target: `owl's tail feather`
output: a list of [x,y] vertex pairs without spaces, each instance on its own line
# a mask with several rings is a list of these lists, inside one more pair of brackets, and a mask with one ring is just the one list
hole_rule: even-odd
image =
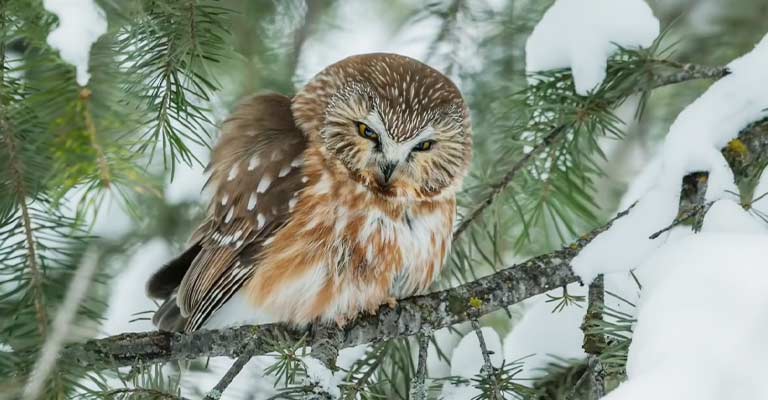
[[150,297],[165,300],[153,316],[152,321],[160,330],[167,331],[183,331],[187,319],[183,316],[177,303],[175,294],[183,278],[193,261],[201,250],[201,246],[198,243],[189,248],[182,254],[165,265],[159,270],[152,275],[147,284],[147,292]]
[[181,315],[181,311],[176,302],[176,297],[174,296],[165,301],[155,313],[153,316],[152,321],[161,331],[170,331],[172,332],[183,331],[188,319]]
[[192,262],[201,250],[201,247],[198,243],[189,248],[182,254],[165,265],[159,270],[152,275],[147,284],[147,292],[150,297],[160,299],[168,299],[174,294],[190,266]]

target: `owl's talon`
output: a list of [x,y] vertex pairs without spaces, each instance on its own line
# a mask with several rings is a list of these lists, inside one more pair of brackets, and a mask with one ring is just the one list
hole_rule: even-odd
[[386,304],[388,305],[390,309],[395,309],[398,303],[398,302],[397,298],[393,297],[388,297],[386,300]]

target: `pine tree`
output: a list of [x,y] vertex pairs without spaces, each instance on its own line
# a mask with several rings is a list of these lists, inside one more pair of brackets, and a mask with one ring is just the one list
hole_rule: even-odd
[[[99,335],[114,277],[141,244],[158,237],[180,248],[204,210],[196,200],[169,201],[165,187],[185,169],[201,168],[206,150],[215,140],[218,121],[244,95],[269,90],[293,95],[302,83],[301,59],[312,52],[312,42],[351,23],[363,35],[368,21],[339,18],[348,2],[319,1],[175,0],[96,1],[108,19],[108,31],[91,47],[89,84],[79,87],[73,70],[45,40],[58,21],[38,0],[0,0],[0,398],[20,398],[37,378],[44,398],[140,398],[179,399],[184,375],[207,370],[207,356],[227,355],[238,360],[218,385],[198,397],[218,398],[242,366],[254,356],[272,353],[274,363],[264,370],[277,398],[330,398],[337,391],[341,398],[438,399],[445,384],[479,388],[478,399],[595,399],[623,381],[634,316],[609,304],[634,304],[604,289],[601,278],[594,281],[586,298],[568,293],[566,285],[577,282],[567,263],[598,234],[609,227],[625,185],[614,172],[624,165],[620,155],[635,148],[645,152],[662,138],[673,118],[712,82],[728,73],[722,65],[747,50],[762,37],[767,9],[760,0],[729,0],[711,17],[712,29],[700,30],[682,10],[693,3],[651,4],[666,30],[649,49],[621,49],[609,59],[605,82],[589,97],[576,94],[570,69],[525,74],[525,40],[552,1],[508,1],[496,6],[479,0],[449,0],[419,4],[403,0],[370,4],[394,32],[429,21],[437,27],[429,38],[424,59],[458,81],[472,109],[475,160],[459,201],[460,218],[446,272],[427,298],[403,300],[394,312],[401,323],[393,325],[376,316],[366,316],[343,331],[320,326],[301,333],[277,325],[200,333],[201,342],[191,346],[184,335],[149,333],[87,341]],[[506,333],[519,319],[521,300],[562,287],[557,296],[549,294],[553,312],[584,306],[584,360],[554,360],[539,380],[519,379],[527,359],[493,363],[483,327]],[[432,377],[426,369],[429,348],[438,359],[449,361],[451,348],[442,348],[435,332],[443,328],[460,336],[475,335],[484,366],[472,377]],[[761,140],[744,140],[745,150],[729,145],[723,151],[740,181],[745,207],[759,195],[752,192],[766,162]],[[87,284],[73,316],[66,321],[61,354],[41,377],[32,373],[61,327],[55,322],[82,276]],[[699,172],[683,181],[677,224],[698,224],[708,207],[700,196],[707,182]],[[94,223],[111,203],[133,219],[132,229],[116,238],[97,233]],[[348,366],[336,366],[338,349],[371,342],[362,355]],[[333,389],[312,379],[327,367],[336,371],[340,383]],[[768,121],[762,120],[744,130],[750,138],[768,136]],[[747,164],[741,157],[747,151],[758,155]],[[607,141],[618,143],[609,155],[605,150]]]

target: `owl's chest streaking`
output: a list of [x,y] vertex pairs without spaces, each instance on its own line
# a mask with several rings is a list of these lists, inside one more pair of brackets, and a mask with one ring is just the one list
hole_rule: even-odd
[[267,241],[263,254],[246,288],[246,294],[253,303],[276,319],[299,324],[308,323],[319,318],[326,321],[337,321],[353,317],[362,311],[375,311],[382,303],[426,290],[438,276],[450,246],[453,223],[455,219],[455,199],[451,197],[425,202],[409,202],[384,199],[369,192],[362,186],[351,181],[340,182],[333,179],[327,171],[307,169],[305,173],[307,186],[291,203],[293,211],[289,222]]

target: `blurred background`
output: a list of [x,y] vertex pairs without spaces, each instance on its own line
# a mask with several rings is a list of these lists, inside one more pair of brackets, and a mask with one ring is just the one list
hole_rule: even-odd
[[[63,62],[45,39],[58,20],[37,1],[0,1],[3,41],[3,106],[19,128],[18,155],[4,155],[3,169],[14,160],[26,161],[26,192],[20,195],[10,167],[0,172],[4,193],[0,193],[0,353],[39,346],[41,326],[37,298],[45,298],[43,314],[53,317],[86,247],[100,251],[97,275],[67,341],[154,329],[149,319],[158,305],[143,294],[146,277],[179,252],[207,208],[204,167],[220,123],[241,98],[250,94],[271,91],[291,95],[324,67],[347,56],[371,52],[394,52],[414,57],[442,71],[458,84],[470,105],[475,137],[475,156],[459,211],[487,192],[488,183],[497,180],[528,145],[519,135],[506,134],[514,122],[514,94],[526,88],[524,44],[528,35],[552,1],[537,0],[353,1],[311,0],[241,0],[199,1],[198,15],[190,16],[184,2],[97,0],[106,16],[108,31],[93,45],[90,56],[90,80],[84,89],[76,83],[74,67]],[[638,99],[631,98],[615,112],[622,121],[623,139],[602,138],[599,144],[605,156],[599,157],[584,189],[589,201],[558,197],[529,182],[512,185],[456,252],[437,288],[448,287],[490,273],[493,269],[558,247],[614,214],[630,180],[653,158],[655,148],[678,113],[705,90],[710,81],[696,81],[654,91],[639,119],[634,117]],[[647,0],[666,33],[662,47],[669,47],[667,57],[680,61],[721,66],[751,49],[768,30],[768,3],[764,0]],[[523,377],[541,379],[552,368],[566,369],[583,356],[579,326],[584,310],[577,305],[585,289],[573,287],[567,296],[559,290],[481,319],[499,353],[515,359],[535,353],[523,363]],[[471,342],[459,344],[466,327],[437,335],[442,355],[431,350],[430,378],[463,374],[455,359],[468,369],[480,361]],[[227,361],[193,364],[179,382],[181,392],[193,397],[215,385]],[[28,205],[45,279],[38,284],[26,264],[30,246],[23,233],[19,197]],[[24,375],[23,359],[8,357],[0,362],[0,399],[18,390]],[[232,398],[264,398],[275,393],[269,382],[257,383],[258,370],[240,379],[228,394]],[[63,398],[96,386],[75,373],[51,384],[53,397]],[[157,374],[178,383],[178,368],[167,368]],[[94,379],[117,388],[122,384],[112,376]],[[407,391],[391,390],[390,398],[407,397]],[[526,220],[532,209],[545,217]],[[362,356],[364,348],[349,356],[350,361]],[[486,249],[491,256],[468,248]]]

